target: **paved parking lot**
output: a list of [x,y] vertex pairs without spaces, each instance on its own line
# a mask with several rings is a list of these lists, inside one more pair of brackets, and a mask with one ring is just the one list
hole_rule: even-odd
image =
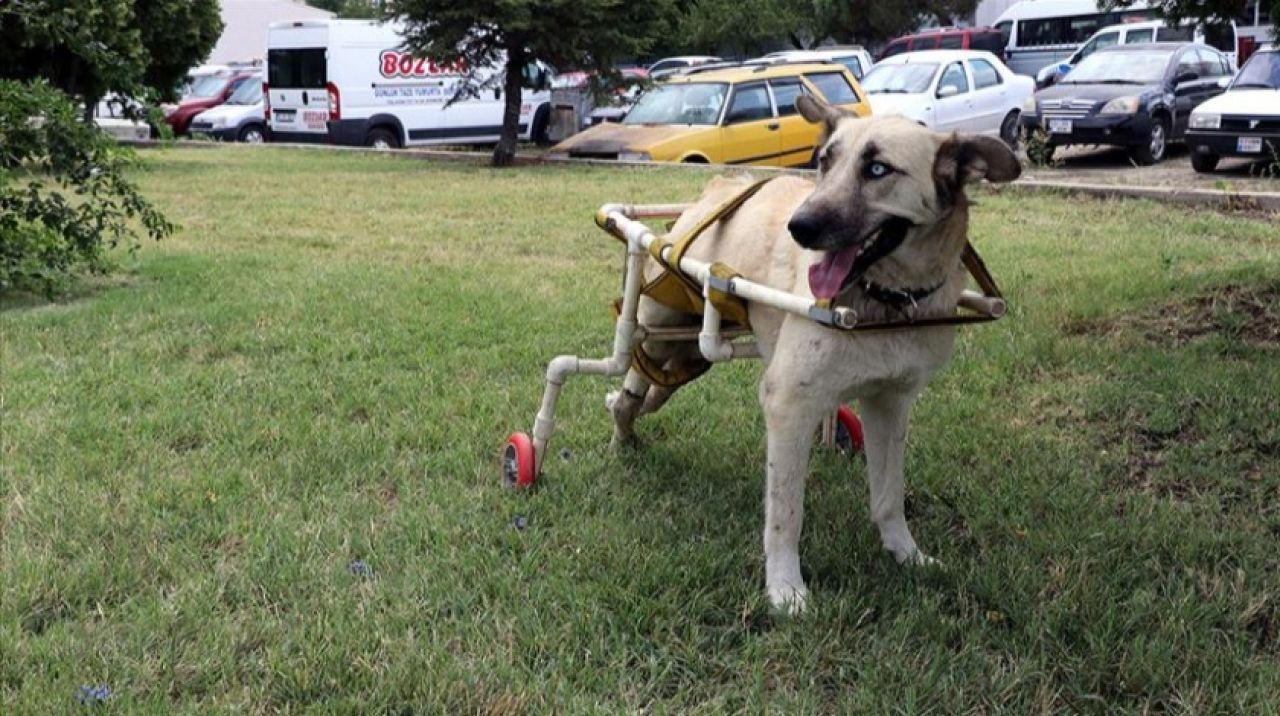
[[1159,164],[1146,167],[1134,166],[1125,150],[1106,147],[1068,147],[1060,149],[1057,154],[1058,164],[1051,168],[1029,167],[1022,176],[1027,179],[1090,184],[1165,186],[1183,189],[1223,189],[1225,182],[1231,191],[1250,192],[1280,192],[1280,176],[1268,178],[1265,164],[1227,158],[1223,159],[1217,171],[1211,174],[1198,174],[1191,168],[1188,149],[1181,145],[1172,145],[1167,159]]

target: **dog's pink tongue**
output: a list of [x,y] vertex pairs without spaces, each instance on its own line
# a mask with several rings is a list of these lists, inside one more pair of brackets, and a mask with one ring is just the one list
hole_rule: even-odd
[[832,252],[825,252],[821,260],[809,267],[809,284],[814,297],[818,299],[833,299],[838,295],[845,279],[848,275],[860,251],[861,246],[856,245]]

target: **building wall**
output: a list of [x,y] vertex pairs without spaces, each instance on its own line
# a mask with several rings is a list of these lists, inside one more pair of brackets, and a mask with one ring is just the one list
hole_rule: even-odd
[[221,0],[221,16],[224,23],[223,33],[207,61],[211,64],[225,64],[231,62],[248,62],[265,59],[267,28],[270,23],[287,21],[325,19],[334,17],[333,13],[312,7],[293,0]]

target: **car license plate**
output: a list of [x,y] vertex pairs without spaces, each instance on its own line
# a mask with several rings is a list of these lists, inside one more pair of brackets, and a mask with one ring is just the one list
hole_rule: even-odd
[[1072,120],[1068,119],[1049,119],[1049,132],[1055,134],[1069,134],[1072,132],[1073,126]]
[[274,112],[275,116],[279,121],[287,123],[294,123],[296,116],[296,110],[288,109],[290,110],[277,110]]
[[1241,153],[1261,153],[1262,149],[1262,137],[1239,137],[1237,141],[1237,151]]

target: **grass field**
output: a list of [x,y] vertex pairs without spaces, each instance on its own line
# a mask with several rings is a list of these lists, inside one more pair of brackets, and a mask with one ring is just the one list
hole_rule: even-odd
[[621,250],[590,223],[602,201],[680,201],[695,195],[706,174],[668,170],[544,167],[495,172],[483,167],[273,149],[150,152],[141,185],[183,230],[61,303],[13,299],[2,305],[0,501],[0,714],[47,714],[75,710],[81,685],[107,685],[109,712],[454,714],[469,713],[1280,713],[1280,234],[1274,221],[1187,212],[1154,204],[1041,198],[1009,191],[981,195],[972,233],[1012,303],[1006,320],[964,331],[954,362],[918,403],[908,455],[908,510],[917,540],[946,568],[906,572],[891,562],[867,518],[862,460],[815,452],[801,558],[814,596],[804,618],[773,618],[764,597],[760,532],[764,450],[753,363],[721,366],[640,427],[642,450],[611,453],[601,378],[569,383],[542,486],[520,495],[499,488],[496,453],[508,432],[531,426],[546,361],[558,353],[604,354],[612,338],[606,302],[618,291]]

